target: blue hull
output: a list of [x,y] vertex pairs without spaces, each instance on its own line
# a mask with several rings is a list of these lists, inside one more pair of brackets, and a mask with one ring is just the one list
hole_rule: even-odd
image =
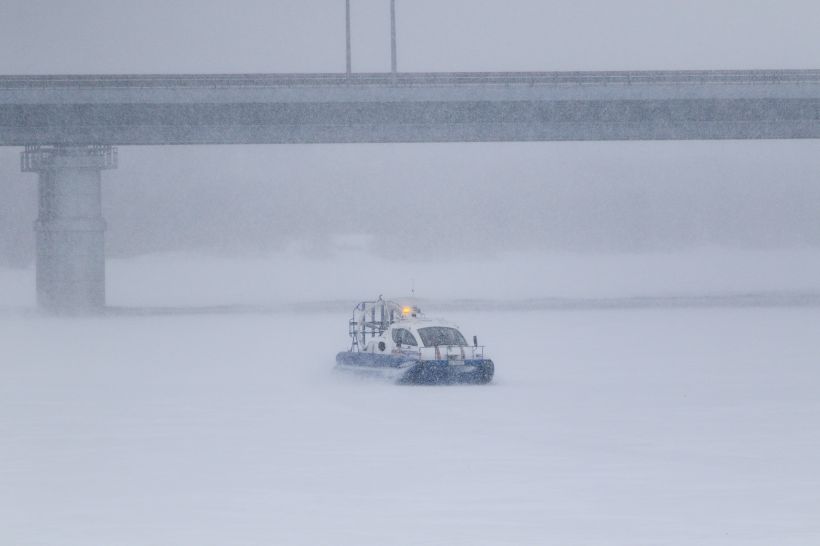
[[419,361],[403,355],[385,355],[345,351],[337,354],[336,360],[338,368],[358,371],[370,375],[381,376],[401,384],[445,385],[450,384],[486,384],[492,380],[494,373],[494,363],[488,359],[466,360],[462,361],[432,360]]

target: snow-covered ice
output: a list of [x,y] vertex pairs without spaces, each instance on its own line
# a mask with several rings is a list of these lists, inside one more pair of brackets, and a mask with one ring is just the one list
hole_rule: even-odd
[[402,387],[360,380],[333,373],[334,354],[346,344],[346,313],[250,313],[178,314],[62,319],[8,311],[0,316],[0,545],[57,545],[481,544],[628,545],[810,545],[820,543],[820,368],[820,307],[795,308],[720,308],[460,313],[450,317],[489,346],[498,369],[494,383],[485,387]]

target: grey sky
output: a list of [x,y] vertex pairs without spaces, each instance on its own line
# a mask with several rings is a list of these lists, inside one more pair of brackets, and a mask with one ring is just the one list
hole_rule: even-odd
[[[397,0],[400,69],[405,71],[488,70],[724,69],[733,68],[817,68],[820,57],[820,3],[813,0],[702,0],[674,1],[634,0],[561,0]],[[4,0],[0,6],[0,73],[243,72],[295,72],[340,71],[344,69],[344,0],[208,0],[123,1],[119,0]],[[388,36],[388,0],[352,0],[355,68],[361,71],[385,70],[389,65]]]

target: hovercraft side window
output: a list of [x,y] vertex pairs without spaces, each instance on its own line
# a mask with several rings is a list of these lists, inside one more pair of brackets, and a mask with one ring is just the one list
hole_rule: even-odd
[[444,327],[425,327],[417,330],[421,338],[423,345],[427,347],[436,346],[467,346],[466,340],[460,332],[454,328]]
[[392,331],[392,336],[393,340],[397,345],[410,346],[417,346],[417,342],[414,336],[406,329],[399,328]]

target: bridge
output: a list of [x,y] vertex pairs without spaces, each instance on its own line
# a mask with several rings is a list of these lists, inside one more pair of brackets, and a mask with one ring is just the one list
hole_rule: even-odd
[[116,167],[117,146],[134,145],[215,144],[465,142],[591,140],[820,139],[820,70],[772,70],[768,71],[684,71],[532,73],[403,73],[353,74],[0,76],[0,146],[26,146],[20,160],[23,171],[39,173],[39,214],[37,222],[37,293],[40,306],[54,310],[95,310],[105,305],[104,222],[101,212],[101,170]]

